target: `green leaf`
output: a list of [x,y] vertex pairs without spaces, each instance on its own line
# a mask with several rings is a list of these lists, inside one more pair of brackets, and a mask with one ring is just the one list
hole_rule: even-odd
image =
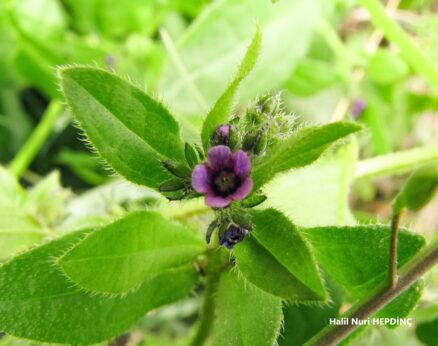
[[103,158],[120,174],[135,183],[157,188],[163,181],[168,180],[171,176],[162,166],[161,161],[169,159],[184,163],[184,145],[179,136],[179,126],[168,111],[159,103],[140,90],[112,74],[99,69],[87,67],[68,67],[60,69],[62,88],[67,101],[79,123],[91,142]]
[[280,299],[266,293],[239,277],[236,273],[230,271],[221,276],[216,298],[216,302],[217,310],[212,339],[212,345],[217,346],[227,345],[240,346],[259,346],[274,345],[281,326],[282,316]]
[[415,171],[408,180],[402,190],[396,198],[395,203],[395,208],[406,207],[411,210],[417,211],[420,209],[431,200],[438,188],[438,163],[430,164]]
[[[422,295],[424,286],[421,281],[419,283],[418,281],[387,305],[376,314],[375,315],[376,318],[406,318],[409,314],[416,306],[418,302]],[[386,324],[385,326],[390,329],[396,328],[399,324]]]
[[201,137],[203,146],[206,151],[208,149],[211,136],[218,126],[227,122],[228,119],[232,112],[233,103],[238,87],[240,83],[252,69],[256,63],[259,53],[262,37],[259,27],[257,27],[256,32],[249,46],[234,78],[225,91],[219,98],[207,115],[203,125]]
[[[273,4],[264,0],[222,0],[211,4],[196,19],[177,43],[177,59],[169,60],[164,66],[159,87],[160,92],[178,113],[191,116],[203,114],[206,110],[201,103],[195,101],[193,90],[194,88],[203,96],[207,109],[211,107],[228,85],[235,71],[236,61],[240,60],[244,53],[247,44],[254,32],[254,22],[259,25],[263,34],[263,50],[256,67],[249,77],[242,84],[241,89],[242,101],[267,92],[281,88],[292,72],[298,60],[305,55],[311,39],[313,30],[321,14],[321,0],[308,1],[304,0],[283,1]],[[182,73],[177,65],[182,65],[186,73]]]
[[362,126],[352,123],[342,122],[338,122],[322,126],[317,126],[305,128],[294,133],[292,136],[270,148],[266,156],[258,163],[254,166],[252,174],[254,185],[253,190],[255,191],[270,180],[277,174],[291,169],[305,166],[311,163],[320,157],[323,152],[327,149],[329,145],[337,140],[360,130]]
[[436,319],[418,324],[416,328],[415,333],[417,337],[420,341],[426,345],[431,346],[438,346],[438,340],[436,336],[436,335],[438,328],[438,318],[434,318]]
[[268,209],[268,210],[252,212],[252,221],[254,228],[244,241],[233,247],[238,270],[251,282],[265,291],[283,298],[297,301],[326,300],[327,296],[315,262],[309,247],[297,229],[286,217],[276,210]]
[[31,189],[28,192],[26,200],[23,206],[28,212],[44,224],[52,227],[58,225],[59,222],[63,220],[66,215],[65,209],[67,200],[70,195],[70,191],[62,187],[60,175],[58,171],[54,171],[41,180]]
[[0,207],[8,207],[18,206],[22,203],[25,198],[26,194],[24,190],[20,185],[17,180],[7,169],[0,165]]
[[332,151],[313,164],[308,166],[279,175],[262,189],[268,198],[265,204],[281,211],[297,225],[308,227],[331,225],[356,224],[349,208],[349,191],[354,175],[354,171],[358,153],[357,142],[352,138],[349,142],[342,145],[336,151]]
[[30,246],[39,242],[44,236],[41,226],[30,216],[23,211],[17,208],[4,208],[6,207],[0,209],[0,260],[7,258],[11,255],[23,250]]
[[299,61],[292,75],[285,84],[288,91],[295,95],[302,96],[310,96],[330,87],[339,82],[341,79],[340,73],[334,68],[332,63],[314,59],[308,58]]
[[149,310],[179,300],[191,291],[197,279],[196,272],[189,266],[163,273],[146,282],[137,290],[122,297],[103,297],[98,295],[88,294],[72,285],[53,263],[53,258],[58,257],[80,241],[90,231],[81,231],[67,235],[13,259],[0,268],[0,328],[4,332],[23,338],[53,343],[82,344],[91,344],[106,340],[119,335],[130,327]]
[[409,72],[409,67],[398,54],[391,52],[387,50],[378,50],[371,58],[367,67],[366,75],[370,78],[375,82],[379,84],[394,84],[400,82],[408,76]]
[[283,307],[283,313],[284,317],[283,324],[283,329],[278,341],[279,346],[302,346],[309,339],[319,331],[328,325],[330,318],[335,318],[339,315],[339,311],[342,301],[342,297],[337,287],[330,287],[329,291],[331,292],[331,302],[327,305],[302,305],[291,304]]
[[206,247],[193,231],[181,225],[167,220],[158,213],[150,211],[133,213],[113,223],[94,232],[60,258],[57,263],[62,267],[65,273],[71,280],[82,288],[93,292],[116,293],[123,293],[136,288],[145,281],[166,270],[186,264],[201,253]]
[[[335,227],[331,226],[302,229],[308,239],[312,243],[318,263],[329,276],[339,283],[355,297],[361,298],[370,292],[373,288],[384,280],[388,273],[389,253],[390,227],[382,225],[361,225],[355,226]],[[426,242],[422,236],[413,233],[401,228],[399,233],[398,260],[398,265],[401,266],[405,263],[423,247]]]

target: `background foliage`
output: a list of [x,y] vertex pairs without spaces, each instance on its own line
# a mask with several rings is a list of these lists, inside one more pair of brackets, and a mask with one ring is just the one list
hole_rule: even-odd
[[[216,126],[214,103],[231,82],[231,94],[242,79],[238,101],[222,97],[218,103],[221,109],[235,105],[238,111],[258,95],[281,89],[286,110],[294,114],[299,125],[319,125],[350,117],[368,129],[340,143],[310,166],[283,173],[263,187],[268,198],[264,205],[281,210],[295,225],[272,209],[254,212],[255,231],[246,248],[236,248],[236,260],[242,273],[229,272],[218,283],[217,301],[219,321],[228,321],[238,314],[252,317],[239,321],[238,328],[249,329],[284,318],[282,331],[240,336],[241,345],[253,345],[259,340],[278,340],[280,345],[299,345],[326,325],[326,321],[366,294],[382,277],[386,269],[378,264],[387,261],[388,227],[377,225],[360,231],[354,224],[387,224],[391,216],[391,203],[415,167],[438,160],[438,73],[432,63],[438,59],[438,6],[431,0],[388,1],[387,7],[397,7],[390,15],[417,44],[420,56],[396,32],[381,40],[378,29],[387,30],[387,22],[365,10],[374,1],[332,0],[282,0],[272,3],[267,0],[144,0],[0,0],[0,251],[1,262],[29,248],[78,229],[86,229],[31,251],[20,260],[27,271],[18,270],[14,265],[5,265],[0,275],[2,298],[14,304],[0,304],[0,323],[19,334],[29,325],[21,312],[28,311],[27,318],[38,321],[39,339],[46,339],[44,313],[58,309],[60,305],[43,297],[60,295],[65,304],[93,305],[97,311],[77,311],[68,318],[82,317],[84,329],[70,331],[68,321],[51,326],[54,340],[77,342],[101,341],[101,335],[123,333],[136,321],[136,325],[114,342],[119,345],[185,345],[191,339],[198,316],[202,293],[192,266],[182,266],[176,271],[166,271],[147,283],[142,280],[150,273],[187,262],[203,251],[200,231],[206,228],[210,215],[200,199],[170,203],[154,191],[111,175],[96,154],[91,153],[71,114],[65,107],[55,66],[81,64],[115,72],[162,102],[178,120],[157,121],[157,133],[141,132],[140,117],[145,108],[163,112],[158,103],[133,90],[133,103],[125,104],[124,83],[109,104],[108,119],[123,119],[123,128],[111,121],[96,122],[92,117],[98,106],[84,103],[76,112],[84,117],[75,119],[90,136],[106,127],[106,140],[123,149],[125,141],[144,140],[135,149],[146,159],[152,148],[165,158],[183,159],[184,143],[176,137],[179,129],[185,141],[194,141],[202,128],[203,114],[213,114],[210,130]],[[93,226],[112,231],[110,223],[128,212],[149,213],[143,209],[154,209],[153,219],[163,233],[175,231],[173,222],[181,221],[178,243],[186,246],[172,252],[172,258],[124,277],[124,267],[108,264],[107,281],[90,281],[98,270],[90,260],[85,279],[76,261],[91,247],[99,256],[106,252],[89,243],[67,253]],[[436,345],[435,331],[438,319],[438,278],[436,267],[425,278],[426,288],[412,316],[416,325],[389,330],[383,326],[364,329],[349,341],[355,345],[421,344]],[[306,278],[306,284],[298,290],[308,300],[327,295],[314,268],[295,268],[285,249],[262,232],[270,217],[284,218],[284,228],[301,257],[310,256],[295,227],[302,229],[315,251],[316,260],[331,278],[324,280],[333,301],[328,306],[283,304],[265,291],[287,298],[299,278]],[[418,235],[401,231],[399,255],[402,263],[415,254],[427,240],[436,239],[438,204],[436,197],[421,211],[415,212],[424,201],[414,199],[408,183],[399,198],[410,210],[403,222]],[[123,79],[92,69],[93,79],[81,78],[82,69],[63,69],[63,89],[69,89],[76,99],[92,94],[97,100],[106,88],[118,88]],[[112,167],[134,182],[155,188],[167,173],[155,166],[153,157],[145,164],[126,154],[111,161]],[[52,268],[52,253],[64,255],[60,260],[67,275],[91,285],[88,289],[117,295],[113,300],[77,292]],[[285,170],[294,166],[295,156],[279,150],[255,171],[254,180],[259,186],[270,174],[270,160],[284,162]],[[408,314],[419,298],[422,282],[401,296],[405,303],[386,307],[380,314]],[[259,59],[250,75],[243,79],[254,62],[247,59],[239,66],[258,24],[263,36]],[[135,233],[135,227],[116,228],[111,232],[92,234],[129,249],[129,232]],[[213,330],[212,344],[235,344],[236,325],[224,323]],[[428,168],[412,179],[436,185],[436,168]],[[258,260],[273,277],[271,287],[251,269]],[[13,333],[0,337],[0,345],[38,344],[13,337]],[[114,314],[114,324],[100,323],[96,314]],[[251,285],[242,291],[242,275],[251,279]],[[142,297],[153,295],[158,299],[144,306]],[[263,302],[258,312],[251,304],[252,298]],[[134,169],[124,170],[124,160],[130,160]],[[184,298],[180,301],[153,311],[155,307]],[[28,273],[39,273],[39,281],[30,279]],[[16,275],[16,282],[6,281],[7,275]],[[154,244],[159,249],[163,240],[157,237]],[[162,284],[172,278],[173,288]],[[134,246],[149,245],[139,239]],[[118,270],[120,281],[111,277]],[[41,278],[47,278],[47,285],[41,285]]]

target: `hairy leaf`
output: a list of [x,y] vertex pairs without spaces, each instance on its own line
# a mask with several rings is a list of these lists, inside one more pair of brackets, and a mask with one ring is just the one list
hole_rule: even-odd
[[270,293],[286,299],[295,300],[323,300],[327,299],[325,290],[313,257],[308,246],[297,229],[286,217],[276,210],[270,209],[262,211],[252,211],[253,217],[252,221],[254,228],[244,241],[233,247],[238,270],[251,282],[260,288]]
[[17,208],[0,208],[0,260],[8,257],[13,254],[23,250],[32,245],[39,242],[44,236],[40,225],[29,215]]
[[85,293],[84,291],[73,287],[53,262],[53,258],[59,256],[80,241],[89,231],[79,231],[65,236],[15,258],[0,268],[0,330],[18,337],[52,343],[91,344],[107,340],[122,333],[133,325],[147,311],[183,298],[193,287],[197,279],[195,271],[189,266],[165,272],[146,282],[137,290],[122,297],[104,297]]
[[[318,263],[329,276],[341,284],[354,296],[360,298],[364,296],[384,279],[388,272],[390,231],[389,226],[379,225],[362,225],[358,226],[352,226],[336,227],[330,226],[304,229],[307,238],[312,243]],[[412,256],[416,254],[425,243],[424,238],[401,228],[399,235],[398,258],[399,267],[407,262]]]
[[350,134],[360,130],[362,127],[354,123],[340,122],[324,125],[305,128],[294,133],[292,136],[269,149],[267,155],[255,165],[252,174],[254,185],[253,190],[255,191],[270,180],[277,174],[293,168],[297,168],[305,166],[313,162],[320,157],[330,144]]
[[216,298],[217,312],[214,327],[212,345],[219,346],[225,345],[242,346],[260,346],[273,345],[280,330],[282,318],[281,303],[280,299],[268,294],[241,278],[235,273],[231,271],[221,276]]
[[151,278],[164,271],[187,263],[202,252],[204,248],[204,244],[193,231],[181,225],[167,220],[158,213],[150,211],[134,213],[94,232],[60,258],[58,262],[70,279],[82,288],[95,292],[116,293],[124,293],[137,287],[146,280]]
[[233,103],[238,87],[240,83],[252,69],[256,63],[259,52],[262,36],[258,26],[257,30],[250,44],[234,78],[225,91],[219,98],[209,112],[203,124],[202,132],[201,136],[204,149],[207,150],[209,146],[209,141],[211,136],[218,126],[227,122],[228,119],[232,112]]
[[161,161],[169,159],[184,163],[184,145],[179,135],[179,126],[170,113],[159,103],[140,90],[111,73],[99,69],[87,67],[69,67],[60,69],[62,88],[67,101],[80,125],[92,143],[103,158],[119,173],[133,182],[155,188],[172,176],[163,167]]

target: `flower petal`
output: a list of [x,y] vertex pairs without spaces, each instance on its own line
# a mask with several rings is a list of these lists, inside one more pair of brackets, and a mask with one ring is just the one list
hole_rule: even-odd
[[241,200],[245,198],[251,191],[253,186],[253,182],[251,178],[247,177],[242,184],[231,196],[233,200]]
[[214,170],[222,169],[227,168],[232,168],[232,153],[229,147],[228,147],[224,145],[219,145],[212,147],[208,152],[208,165]]
[[245,177],[249,176],[251,169],[251,163],[250,159],[247,154],[243,151],[242,150],[238,150],[233,156],[234,166],[234,171],[237,175],[241,177]]
[[204,164],[199,164],[197,165],[196,165],[192,173],[192,180],[191,180],[193,188],[198,192],[201,193],[205,193],[209,191],[209,176],[207,168]]
[[231,196],[224,197],[218,196],[211,194],[207,194],[205,198],[205,203],[209,206],[215,208],[222,208],[228,206],[232,201],[232,200]]

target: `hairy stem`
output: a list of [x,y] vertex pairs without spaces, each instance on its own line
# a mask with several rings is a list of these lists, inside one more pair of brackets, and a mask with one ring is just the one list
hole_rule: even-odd
[[51,101],[38,124],[26,142],[18,153],[11,162],[9,166],[10,171],[18,178],[25,172],[30,164],[41,148],[51,131],[56,120],[63,110],[62,102],[56,99]]
[[190,344],[192,346],[201,346],[205,344],[211,332],[214,322],[216,305],[215,302],[215,295],[218,287],[221,274],[228,264],[228,255],[222,251],[222,249],[217,246],[217,236],[214,240],[215,244],[214,248],[210,248],[207,254],[206,278],[203,303],[200,314],[200,322],[196,333]]
[[397,266],[398,258],[397,260],[398,237],[398,230],[401,217],[403,213],[403,209],[395,208],[392,215],[391,224],[391,233],[390,248],[389,271],[389,277],[390,287],[395,287],[397,283]]
[[[427,247],[401,268],[399,280],[394,287],[388,286],[386,281],[372,294],[368,298],[361,301],[351,308],[344,314],[340,317],[347,318],[350,322],[353,318],[361,320],[365,320],[373,315],[405,291],[410,287],[438,262],[438,241],[436,241]],[[336,345],[354,331],[360,325],[350,323],[343,325],[329,325],[322,330],[306,343],[306,345]]]
[[369,13],[372,21],[384,34],[388,40],[398,46],[403,57],[414,70],[419,74],[423,76],[435,90],[438,90],[438,68],[423,52],[403,30],[387,15],[383,6],[378,0],[359,0],[359,2]]

